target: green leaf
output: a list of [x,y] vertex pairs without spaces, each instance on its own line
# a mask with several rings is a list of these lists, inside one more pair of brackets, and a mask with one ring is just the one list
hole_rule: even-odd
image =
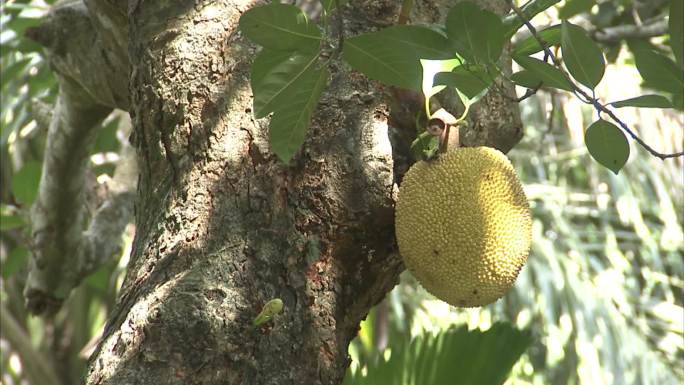
[[2,277],[5,279],[9,278],[26,265],[29,255],[29,251],[26,247],[20,246],[15,248],[10,252],[2,266]]
[[304,142],[309,125],[310,119],[323,91],[326,87],[329,75],[327,68],[320,69],[310,68],[299,78],[289,94],[289,100],[278,107],[271,120],[269,127],[269,138],[272,150],[284,163],[288,163],[292,157]]
[[433,135],[426,131],[424,131],[413,141],[410,147],[410,152],[414,160],[418,161],[423,160],[427,160],[433,158],[437,152],[439,148],[439,138]]
[[421,59],[420,61],[422,68],[422,91],[424,96],[428,99],[445,88],[445,85],[437,85],[436,82],[435,75],[438,73],[450,71],[460,63],[459,59],[441,60],[431,60]]
[[559,10],[558,17],[561,19],[567,19],[581,13],[590,11],[592,7],[596,4],[596,0],[566,0],[565,5]]
[[539,87],[544,84],[540,77],[527,70],[522,70],[511,75],[510,78],[513,82],[520,86],[532,89]]
[[285,4],[269,4],[250,9],[240,17],[239,28],[248,38],[265,48],[276,50],[311,52],[318,51],[322,40],[320,31],[317,25],[309,22],[305,14],[296,6]]
[[568,91],[573,91],[573,88],[571,84],[564,74],[556,67],[541,60],[527,56],[514,56],[514,60],[523,67],[542,80],[545,86],[562,89]]
[[276,298],[267,302],[263,307],[261,311],[253,321],[253,326],[257,327],[272,319],[276,315],[280,313],[283,309],[283,302],[280,298]]
[[597,10],[590,15],[589,19],[593,25],[594,29],[603,29],[612,26],[614,21],[621,17],[620,12],[622,11],[618,9],[618,4],[613,2],[603,2],[598,4]]
[[25,74],[29,70],[32,58],[28,57],[25,57],[7,66],[2,68],[0,79],[0,88],[3,88],[8,84],[13,81],[18,77],[20,73]]
[[506,40],[509,40],[515,33],[518,30],[523,26],[525,20],[532,20],[537,15],[545,11],[549,8],[561,1],[559,0],[536,0],[534,1],[528,1],[520,7],[521,12],[523,16],[522,19],[517,13],[512,12],[503,18]]
[[598,163],[606,167],[617,174],[624,165],[629,157],[630,149],[627,139],[624,134],[618,127],[611,123],[600,119],[590,125],[585,132],[585,143],[590,154]]
[[684,87],[684,72],[669,58],[659,52],[647,42],[639,40],[629,40],[628,45],[634,56],[637,69],[646,83],[646,86],[656,89],[674,93],[679,93]]
[[440,60],[453,59],[454,53],[448,40],[442,35],[426,27],[402,25],[383,29],[377,32],[359,35],[345,40],[343,51],[343,59],[354,68],[372,79],[380,81],[385,84],[420,91],[422,87],[422,71],[420,59]]
[[0,230],[5,231],[23,227],[25,223],[21,216],[13,215],[8,216],[2,215],[0,218]]
[[673,106],[669,99],[661,95],[644,95],[637,97],[619,101],[611,103],[612,106],[617,108],[626,107],[654,108],[673,108]]
[[29,17],[19,16],[12,18],[9,22],[4,25],[4,27],[11,30],[15,32],[17,36],[21,39],[23,39],[25,35],[26,29],[37,26],[44,21],[43,17],[36,14],[33,15],[37,17]]
[[316,66],[318,55],[314,53],[300,53],[281,51],[273,51],[265,49],[259,53],[252,66],[251,75],[251,85],[254,96],[253,105],[256,118],[263,118],[289,101],[290,94],[295,92],[302,79],[310,70]]
[[324,11],[329,12],[335,4],[334,0],[320,0],[322,6],[324,10]]
[[615,64],[624,45],[620,44],[619,44],[611,46],[605,47],[604,53],[606,61],[611,64]]
[[321,3],[325,11],[328,12],[332,11],[337,5],[338,2],[340,6],[344,5],[348,0],[341,0],[337,1],[333,0],[321,0]]
[[12,209],[11,206],[3,205],[0,208],[0,230],[4,231],[19,228],[25,225],[24,219],[20,216],[18,211],[16,209]]
[[670,45],[671,47],[677,62],[680,68],[684,68],[684,0],[670,0],[669,23]]
[[489,11],[481,9],[471,2],[459,2],[449,10],[446,22],[447,32],[449,39],[454,45],[458,53],[471,63],[479,63],[486,64],[496,62],[501,54],[506,38],[503,23],[497,15]]
[[460,65],[450,72],[440,72],[435,77],[435,84],[444,85],[456,88],[462,93],[470,99],[472,99],[490,86],[493,81],[485,66],[470,66]]
[[6,231],[14,229],[24,227],[25,223],[22,217],[18,215],[14,215],[8,214],[3,213],[0,217],[0,231]]
[[[38,72],[34,75],[29,76],[28,84],[29,88],[29,97],[43,97],[51,92],[52,89],[55,95],[58,88],[56,79],[53,72],[45,61],[41,61],[34,67]],[[49,100],[45,100],[43,101],[49,102]]]
[[679,92],[681,93],[674,94],[672,98],[672,103],[674,107],[675,108],[679,110],[684,110],[684,93]]
[[470,106],[471,106],[478,101],[487,94],[489,88],[485,88],[479,93],[471,97],[462,92],[458,89],[456,89],[457,94],[461,102],[465,106],[464,118],[469,111]]
[[16,173],[12,176],[12,193],[16,199],[26,205],[31,205],[37,196],[41,173],[42,164],[34,161],[35,162],[28,162]]
[[[516,44],[512,54],[520,56],[529,55],[542,51],[543,49],[534,36],[531,36]],[[550,47],[561,44],[561,25],[559,24],[544,29],[538,32],[538,37]]]
[[116,136],[120,121],[119,117],[110,120],[102,127],[98,131],[96,139],[93,148],[92,153],[107,152],[114,152],[118,151],[120,144]]
[[401,346],[392,345],[392,354],[388,360],[382,360],[369,364],[366,375],[359,371],[345,378],[344,385],[388,384],[395,385],[422,384],[495,385],[504,383],[511,369],[532,342],[529,332],[518,330],[507,324],[497,323],[485,332],[478,330],[467,331],[467,327],[453,328],[435,335],[427,334],[417,336],[412,341]]
[[600,49],[593,40],[588,37],[585,30],[567,21],[563,21],[562,26],[561,51],[562,51],[564,62],[570,73],[576,80],[587,87],[592,89],[596,87],[602,78],[605,70],[605,64],[602,53]]
[[105,263],[89,275],[84,279],[84,284],[100,293],[107,293],[110,283],[111,276],[113,271],[115,267],[112,263]]

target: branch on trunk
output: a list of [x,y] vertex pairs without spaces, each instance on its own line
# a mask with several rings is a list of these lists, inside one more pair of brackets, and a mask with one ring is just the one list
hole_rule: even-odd
[[115,171],[114,178],[108,185],[110,197],[102,203],[96,212],[88,228],[83,234],[83,248],[79,268],[80,274],[84,277],[93,272],[108,260],[110,256],[121,252],[121,236],[127,224],[132,220],[134,208],[133,201],[135,194],[135,186],[137,179],[137,166],[134,150],[126,144],[122,150],[122,157]]
[[40,26],[27,30],[26,36],[46,47],[47,56],[59,82],[60,89],[57,103],[50,119],[42,173],[38,196],[31,213],[33,252],[28,279],[24,291],[28,310],[38,314],[50,314],[58,310],[62,302],[85,275],[95,270],[102,262],[120,248],[120,235],[132,216],[132,188],[129,184],[118,181],[109,199],[97,211],[88,229],[84,230],[90,218],[86,206],[85,176],[88,169],[90,150],[101,122],[115,107],[128,108],[128,62],[125,52],[114,48],[120,45],[112,35],[102,39],[94,28],[85,5],[81,2],[66,2],[56,6]]
[[96,127],[110,112],[110,108],[78,102],[78,86],[61,79],[60,93],[49,129],[38,196],[31,212],[33,257],[24,293],[27,301],[27,308],[34,313],[51,313],[57,310],[72,288],[76,285],[78,273],[75,268],[79,254],[81,234],[86,216],[84,183],[89,157],[89,149],[96,136]]
[[101,34],[97,24],[93,25],[89,12],[85,5],[80,1],[57,4],[46,17],[45,21],[39,26],[27,29],[26,37],[37,42],[46,48],[48,61],[58,77],[67,77],[80,86],[90,101],[100,105],[128,110],[129,99],[128,92],[128,60],[125,49],[113,36]]

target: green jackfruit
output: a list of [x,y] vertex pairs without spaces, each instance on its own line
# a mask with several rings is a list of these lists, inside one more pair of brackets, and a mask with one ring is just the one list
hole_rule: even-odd
[[400,186],[395,217],[396,235],[400,253],[407,268],[427,290],[438,298],[454,306],[465,307],[477,307],[492,303],[501,297],[512,287],[530,252],[532,225],[529,205],[519,180],[508,158],[497,150],[488,147],[454,148],[435,160],[417,162],[406,173]]

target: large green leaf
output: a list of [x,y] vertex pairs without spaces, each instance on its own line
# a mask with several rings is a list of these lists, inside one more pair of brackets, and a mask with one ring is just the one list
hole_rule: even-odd
[[524,68],[542,80],[545,86],[562,89],[568,91],[572,91],[573,89],[572,85],[563,73],[556,67],[541,60],[527,56],[514,56],[514,60]]
[[28,79],[28,94],[31,98],[35,97],[44,98],[44,102],[52,103],[56,101],[56,96],[58,88],[58,85],[53,72],[45,61],[39,61],[32,71],[37,70],[36,75],[31,75]]
[[9,206],[3,204],[0,208],[0,230],[4,231],[22,227],[25,225],[24,219],[20,215],[17,210],[13,209]]
[[296,88],[300,86],[303,77],[307,75],[310,70],[316,66],[318,55],[314,53],[301,53],[282,51],[275,51],[264,49],[259,53],[252,66],[251,75],[251,85],[254,96],[253,104],[255,116],[261,118],[266,116],[288,102],[291,93],[296,92]]
[[16,199],[26,205],[31,205],[37,196],[41,173],[42,164],[38,162],[27,162],[19,171],[12,176],[12,193]]
[[600,119],[590,125],[585,132],[585,143],[590,154],[598,163],[606,167],[617,174],[624,165],[628,159],[630,151],[628,142],[624,134],[618,127],[611,123]]
[[23,57],[15,62],[1,69],[0,84],[0,88],[2,89],[11,82],[16,81],[21,72],[22,76],[23,75],[28,72],[32,58],[30,57]]
[[588,37],[585,30],[578,26],[574,25],[567,21],[563,21],[562,28],[561,48],[564,62],[570,73],[576,80],[587,87],[592,89],[596,87],[602,78],[605,70],[605,64],[602,53],[600,49],[593,40]]
[[670,44],[677,62],[680,68],[684,68],[684,0],[670,0],[669,23]]
[[460,65],[450,72],[440,72],[435,77],[435,84],[453,87],[457,89],[466,96],[471,99],[479,94],[488,87],[490,86],[493,81],[485,66],[470,66]]
[[486,331],[474,330],[468,331],[466,327],[448,330],[436,335],[421,335],[403,346],[393,346],[390,358],[370,365],[365,376],[359,371],[346,377],[344,385],[419,385],[423,384],[438,385],[498,385],[505,381],[512,367],[532,342],[528,332],[518,330],[507,324],[498,323]]
[[674,93],[680,93],[684,86],[684,72],[669,58],[659,52],[647,42],[639,40],[629,40],[628,45],[634,56],[637,69],[645,81],[647,87]]
[[[24,12],[24,13],[13,18],[3,26],[3,27],[16,33],[19,38],[24,38],[25,33],[28,28],[34,27],[40,24],[43,20],[43,12],[35,13],[30,13]],[[32,17],[26,17],[23,15],[28,15]]]
[[0,218],[0,230],[5,231],[23,227],[25,223],[21,216],[15,215],[11,215],[7,216],[3,215]]
[[438,85],[436,78],[436,74],[450,71],[460,63],[460,60],[456,59],[444,60],[433,60],[421,59],[420,61],[422,68],[422,90],[424,97],[428,99],[441,91],[445,88],[445,85]]
[[22,268],[27,263],[29,255],[29,251],[25,246],[20,246],[15,248],[10,252],[2,266],[2,277],[6,279],[10,277]]
[[317,25],[310,23],[305,14],[296,6],[285,4],[273,3],[267,5],[255,7],[244,13],[240,18],[239,25],[240,29],[245,35],[256,43],[268,49],[309,52],[319,51],[321,34]]
[[527,70],[522,70],[511,75],[510,78],[514,83],[520,86],[532,89],[539,87],[544,84],[540,77],[531,72]]
[[590,11],[592,7],[596,4],[596,0],[566,0],[564,6],[559,10],[558,17],[562,19],[567,19],[580,13],[586,12]]
[[[531,36],[516,44],[514,48],[513,54],[520,56],[525,55],[530,55],[543,50],[543,49],[534,36]],[[540,31],[537,34],[542,41],[546,43],[549,47],[561,44],[561,24],[551,26]]]
[[672,98],[672,103],[675,109],[684,110],[684,91],[682,91],[682,92],[674,94]]
[[417,26],[402,25],[386,28],[376,32],[361,35],[344,40],[343,59],[354,68],[372,79],[380,81],[386,84],[420,91],[422,87],[422,72],[420,59],[441,60],[451,59],[455,56],[453,50],[448,40],[442,35],[428,28]]
[[459,2],[449,10],[446,22],[447,32],[450,41],[452,41],[459,55],[463,56],[468,62],[486,64],[496,62],[500,55],[506,38],[502,21],[497,15],[489,11],[481,9],[471,2]]
[[611,103],[611,105],[617,108],[626,107],[655,108],[673,108],[673,106],[669,99],[661,95],[643,95],[637,97],[619,101]]
[[311,66],[297,79],[295,85],[287,92],[288,100],[279,105],[272,118],[269,127],[269,139],[272,150],[284,163],[288,163],[292,157],[304,142],[309,125],[310,119],[323,91],[326,87],[329,75],[327,68],[318,69]]

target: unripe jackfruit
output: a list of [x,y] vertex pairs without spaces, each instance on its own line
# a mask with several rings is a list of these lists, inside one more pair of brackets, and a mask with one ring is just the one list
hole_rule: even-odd
[[467,307],[482,306],[496,301],[510,289],[527,259],[531,244],[531,219],[529,205],[519,180],[508,158],[497,150],[487,147],[452,149],[435,160],[417,162],[406,172],[399,190],[395,222],[399,251],[407,268],[427,290],[440,299],[454,306]]

